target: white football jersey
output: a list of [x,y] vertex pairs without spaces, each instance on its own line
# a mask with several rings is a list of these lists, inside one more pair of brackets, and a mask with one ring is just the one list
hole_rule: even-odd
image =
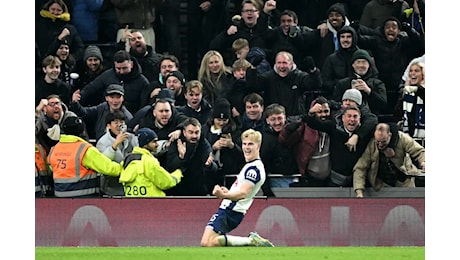
[[227,208],[234,210],[232,211],[240,212],[245,214],[252,204],[255,196],[259,191],[265,181],[266,177],[265,169],[263,164],[260,158],[246,163],[238,175],[235,181],[232,185],[229,191],[232,191],[240,189],[242,182],[250,182],[254,186],[252,190],[245,199],[237,201],[232,201],[228,199],[224,199],[221,203],[220,208],[226,209]]

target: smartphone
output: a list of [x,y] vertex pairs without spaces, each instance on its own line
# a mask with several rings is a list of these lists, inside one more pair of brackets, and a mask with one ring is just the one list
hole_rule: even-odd
[[120,133],[123,133],[127,131],[127,125],[125,124],[123,124],[119,126],[119,129]]

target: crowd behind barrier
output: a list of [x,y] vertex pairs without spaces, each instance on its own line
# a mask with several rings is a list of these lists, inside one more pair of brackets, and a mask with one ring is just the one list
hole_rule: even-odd
[[[154,141],[155,147],[149,148],[160,168],[169,172],[180,171],[178,188],[165,188],[165,196],[189,195],[205,196],[210,194],[214,184],[230,187],[238,171],[243,165],[240,134],[249,127],[263,134],[261,157],[267,172],[267,180],[262,189],[262,195],[272,197],[296,195],[307,196],[318,187],[331,190],[340,187],[352,198],[359,194],[360,185],[365,185],[364,196],[379,197],[389,191],[404,197],[404,191],[411,186],[417,196],[424,194],[425,140],[425,102],[424,29],[425,7],[423,0],[401,1],[308,1],[221,1],[211,4],[207,1],[169,1],[160,5],[155,1],[144,1],[126,6],[118,5],[116,1],[94,1],[91,6],[84,6],[84,1],[56,0],[36,1],[36,85],[35,89],[36,141],[36,197],[55,197],[57,182],[60,192],[81,185],[82,180],[91,186],[91,191],[70,192],[71,196],[114,197],[103,188],[104,176],[117,179],[134,147],[127,139],[140,138],[138,130],[145,127],[154,130],[155,137],[140,148]],[[56,176],[56,168],[63,166],[53,155],[52,149],[73,142],[90,143],[83,150],[80,160],[71,163],[79,169],[85,168],[85,172],[72,173],[74,186]],[[109,153],[95,149],[102,136],[106,136],[106,148],[123,155],[116,159],[96,160]],[[368,156],[363,184],[355,181],[363,153]],[[109,113],[123,110],[124,119],[106,119]],[[81,131],[64,131],[81,123]],[[187,193],[183,185],[197,192]],[[196,118],[199,123],[191,122],[186,118]],[[82,153],[74,150],[76,158]]]

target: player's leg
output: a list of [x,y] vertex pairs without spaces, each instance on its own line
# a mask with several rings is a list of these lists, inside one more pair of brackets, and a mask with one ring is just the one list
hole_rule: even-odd
[[227,233],[236,228],[241,222],[244,216],[243,214],[231,210],[227,210],[219,209],[217,213],[212,216],[207,225],[203,234],[201,241],[201,246],[240,246],[255,245],[252,238],[246,237],[242,237],[227,235]]

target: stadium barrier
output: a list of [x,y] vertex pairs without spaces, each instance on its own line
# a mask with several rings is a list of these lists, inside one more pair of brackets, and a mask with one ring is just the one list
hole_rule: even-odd
[[[208,220],[217,210],[221,200],[211,197],[167,197],[143,199],[122,198],[102,199],[82,199],[44,198],[35,200],[35,245],[42,247],[75,247],[79,246],[120,247],[157,246],[163,247],[180,246],[199,246],[202,233]],[[277,246],[425,246],[425,198],[267,198],[257,197],[240,226],[230,234],[246,236],[252,231],[256,231],[263,236],[268,238]]]

